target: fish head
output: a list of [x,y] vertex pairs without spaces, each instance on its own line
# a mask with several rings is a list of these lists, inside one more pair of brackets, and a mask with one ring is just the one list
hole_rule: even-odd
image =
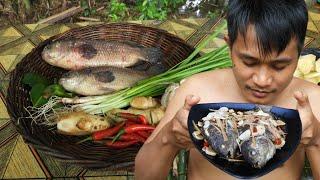
[[72,51],[69,50],[71,49],[73,42],[71,41],[55,41],[57,42],[53,42],[45,46],[42,52],[42,58],[47,62],[51,64],[53,64],[66,63],[60,61],[65,61]]
[[70,71],[66,73],[59,79],[59,84],[63,86],[66,90],[71,91],[73,92],[77,87],[78,89],[80,85],[84,80],[84,76],[79,73],[80,72],[74,71]]
[[231,131],[228,130],[226,134],[227,136],[227,140],[224,140],[221,130],[219,130],[219,128],[214,125],[209,125],[209,127],[207,128],[203,128],[203,130],[202,134],[204,134],[204,138],[208,141],[209,144],[215,152],[217,152],[221,155],[228,158],[234,158],[234,157],[236,153],[237,145],[237,140],[236,142],[237,134],[236,136],[235,132]]
[[241,144],[241,152],[245,160],[248,162],[256,168],[261,168],[272,158],[275,153],[276,149],[274,145],[270,139],[265,136],[257,136],[259,137],[255,137],[255,143],[251,137],[249,140],[245,141]]

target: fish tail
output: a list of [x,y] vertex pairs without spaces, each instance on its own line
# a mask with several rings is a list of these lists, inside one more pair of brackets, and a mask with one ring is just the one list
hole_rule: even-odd
[[163,57],[163,55],[161,50],[158,46],[157,48],[151,47],[153,48],[145,48],[145,54],[146,58],[145,60],[153,64],[157,63],[162,61]]

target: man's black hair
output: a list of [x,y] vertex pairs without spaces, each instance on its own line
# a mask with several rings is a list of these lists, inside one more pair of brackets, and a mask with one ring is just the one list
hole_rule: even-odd
[[292,38],[297,38],[298,42],[298,52],[300,53],[303,47],[305,38],[308,20],[308,11],[304,0],[229,0],[227,16],[228,32],[231,48],[239,33],[244,37],[245,37],[247,31],[248,25],[253,25],[255,29],[257,40],[261,55],[265,56],[269,54],[274,50],[280,53],[286,48]]

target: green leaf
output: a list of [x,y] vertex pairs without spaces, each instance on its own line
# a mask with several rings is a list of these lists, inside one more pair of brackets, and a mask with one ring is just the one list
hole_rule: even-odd
[[88,4],[87,0],[81,0],[80,3],[80,7],[84,9],[88,9],[89,8],[89,4]]
[[151,9],[148,9],[147,12],[148,17],[153,18],[154,18],[154,14]]
[[140,14],[139,20],[144,20],[145,16],[143,13],[141,16]]
[[93,15],[97,13],[97,9],[96,8],[92,8],[91,11],[92,16]]
[[27,10],[30,10],[31,5],[30,0],[23,0],[23,4],[24,3]]
[[30,92],[30,96],[32,103],[34,107],[40,107],[40,106],[45,104],[48,100],[42,96],[43,93],[46,87],[45,85],[40,83],[41,84],[35,84],[32,88]]
[[42,94],[44,98],[49,98],[53,95],[61,97],[72,97],[72,94],[66,92],[64,88],[59,84],[53,84],[49,86],[45,88],[45,89]]
[[87,17],[90,15],[90,10],[89,9],[85,9],[83,13],[84,16]]
[[148,2],[148,0],[144,0],[142,4],[142,6],[146,6],[146,5]]
[[33,73],[26,73],[23,78],[22,81],[22,83],[28,85],[32,87],[33,86],[37,84],[42,84],[46,86],[50,84],[50,81],[43,77],[37,74]]

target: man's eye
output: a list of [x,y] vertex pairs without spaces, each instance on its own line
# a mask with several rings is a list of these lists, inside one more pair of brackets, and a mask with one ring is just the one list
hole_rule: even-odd
[[284,69],[284,67],[285,69],[287,65],[272,65],[272,68],[279,71]]
[[249,67],[250,67],[254,66],[258,63],[254,62],[243,61],[244,64]]

